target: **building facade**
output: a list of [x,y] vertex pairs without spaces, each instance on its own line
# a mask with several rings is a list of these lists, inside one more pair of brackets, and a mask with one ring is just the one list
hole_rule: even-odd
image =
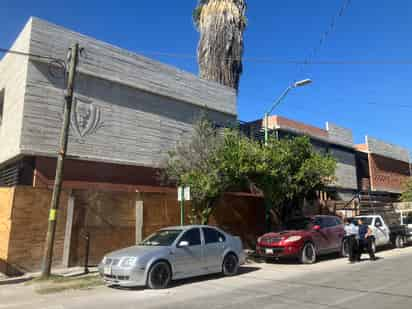
[[[156,230],[167,225],[178,225],[180,217],[176,189],[161,184],[157,173],[169,150],[192,132],[194,122],[203,117],[223,125],[237,120],[236,91],[216,83],[203,80],[191,74],[36,18],[31,18],[10,49],[30,55],[7,53],[0,62],[0,272],[12,273],[38,270],[41,264],[56,164],[64,103],[65,85],[62,68],[54,59],[65,59],[71,45],[78,42],[81,49],[75,84],[67,159],[65,163],[63,189],[59,206],[53,264],[66,266],[83,264],[85,255],[85,233],[90,235],[90,263],[97,264],[106,252],[135,244]],[[244,240],[254,240],[257,228],[264,225],[257,221],[264,217],[255,209],[260,199],[256,197],[228,195],[223,200],[213,221],[228,230],[241,235]],[[240,226],[250,226],[249,230],[238,231]]]
[[[337,160],[336,181],[328,187],[326,199],[333,199],[345,201],[349,201],[359,194],[375,196],[385,196],[396,201],[402,191],[404,182],[411,176],[410,165],[410,157],[407,149],[370,137],[366,137],[366,143],[360,145],[354,144],[353,134],[351,130],[328,122],[324,129],[309,125],[279,116],[270,116],[268,123],[269,131],[278,138],[287,138],[305,135],[310,137],[312,144],[317,151],[333,156]],[[243,124],[246,133],[254,138],[263,139],[263,119]]]
[[[169,150],[190,131],[194,122],[203,115],[218,123],[224,123],[236,120],[236,95],[234,90],[212,82],[202,80],[195,76],[171,67],[35,18],[31,18],[24,28],[11,49],[33,55],[29,57],[13,54],[6,54],[0,63],[0,144],[0,181],[3,185],[22,184],[35,185],[41,182],[36,176],[51,179],[47,171],[53,167],[53,160],[46,159],[56,157],[62,120],[65,84],[61,68],[53,59],[65,59],[69,48],[74,43],[79,43],[81,50],[76,78],[68,150],[68,155],[74,167],[70,174],[73,181],[84,179],[81,174],[77,180],[73,171],[79,169],[81,161],[99,162],[99,171],[105,174],[116,174],[116,167],[128,166],[141,167],[141,174],[147,174],[159,166]],[[122,182],[129,184],[144,184],[139,180],[128,178]],[[93,182],[93,165],[86,180]],[[114,175],[108,182],[119,182]]]

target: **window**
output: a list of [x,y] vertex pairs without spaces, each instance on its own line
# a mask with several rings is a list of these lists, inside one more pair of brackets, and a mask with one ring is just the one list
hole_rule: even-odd
[[327,223],[325,219],[326,218],[320,217],[316,217],[314,221],[314,225],[319,225],[322,229],[327,227]]
[[325,222],[325,226],[328,227],[333,227],[337,225],[337,220],[336,222],[335,218],[331,217],[326,217],[324,218]]
[[381,222],[380,218],[376,218],[375,222],[375,226],[378,227],[379,227],[383,226],[382,221]]
[[181,234],[182,230],[178,229],[179,230],[161,230],[151,235],[141,243],[141,245],[148,246],[171,246],[177,237]]
[[4,103],[5,93],[4,89],[1,89],[0,92],[0,126],[1,126],[3,118]]
[[216,230],[212,228],[202,228],[205,240],[205,244],[214,243],[220,243],[225,241],[225,237],[223,234]]
[[186,241],[189,243],[189,246],[193,246],[200,245],[201,243],[200,232],[199,228],[193,228],[184,233],[179,242]]

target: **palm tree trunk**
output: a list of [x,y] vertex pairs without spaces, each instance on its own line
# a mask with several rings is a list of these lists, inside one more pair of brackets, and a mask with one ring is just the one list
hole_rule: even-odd
[[245,15],[246,9],[246,5],[245,0],[201,0],[194,16],[196,24],[200,33],[200,39],[198,47],[198,59],[200,74],[201,78],[214,81],[235,89],[237,92],[239,87],[239,82],[242,71],[243,41],[243,35],[246,25],[246,19]]

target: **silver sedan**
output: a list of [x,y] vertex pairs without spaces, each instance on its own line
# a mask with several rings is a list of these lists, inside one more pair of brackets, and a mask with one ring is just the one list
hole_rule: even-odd
[[123,249],[107,254],[99,265],[99,271],[107,284],[129,287],[136,286],[147,286],[154,289],[166,288],[172,280],[216,273],[222,273],[228,277],[236,274],[240,264],[244,263],[245,256],[240,238],[230,235],[215,227],[198,225],[174,227],[162,229],[150,236],[139,245]]

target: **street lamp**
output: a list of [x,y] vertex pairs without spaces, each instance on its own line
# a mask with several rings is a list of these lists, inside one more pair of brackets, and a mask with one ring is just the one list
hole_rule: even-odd
[[282,94],[272,105],[270,109],[265,113],[264,118],[264,132],[265,136],[264,137],[265,145],[267,145],[268,139],[268,120],[269,116],[272,112],[281,102],[291,90],[295,88],[304,86],[309,84],[312,83],[312,79],[305,79],[296,82],[289,86],[287,88]]

